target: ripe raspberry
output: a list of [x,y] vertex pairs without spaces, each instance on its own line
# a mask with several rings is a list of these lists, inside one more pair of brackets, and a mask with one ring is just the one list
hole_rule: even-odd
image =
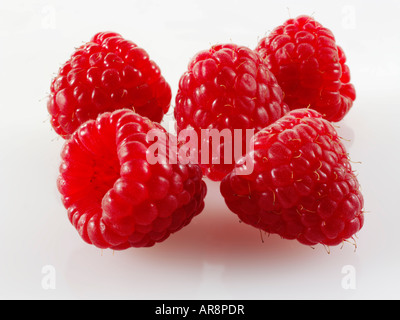
[[153,121],[160,122],[169,108],[171,99],[171,90],[169,85],[162,76],[159,67],[149,57],[146,51],[130,41],[126,40],[119,34],[110,32],[98,33],[87,43],[78,48],[61,68],[51,84],[51,91],[48,103],[48,110],[51,116],[51,123],[56,132],[62,137],[67,138],[85,121],[96,118],[98,114],[123,108],[134,108],[137,113],[147,117]]
[[311,107],[323,115],[325,119],[336,122],[340,121],[348,113],[356,97],[355,87],[350,83],[350,71],[346,63],[346,57],[341,47],[336,44],[335,38],[331,31],[326,28],[309,16],[300,16],[295,19],[289,19],[282,25],[273,30],[271,34],[261,40],[256,49],[265,60],[269,68],[273,72],[282,88],[286,102],[291,110],[301,108]]
[[228,206],[244,222],[269,233],[275,233],[286,239],[296,239],[303,244],[312,245],[319,243],[330,246],[337,245],[350,238],[362,228],[364,220],[363,211],[363,197],[359,189],[359,184],[352,170],[344,147],[336,131],[330,123],[314,110],[301,109],[290,112],[273,124],[254,135],[254,151],[246,155],[246,161],[253,161],[254,171],[249,175],[238,175],[243,168],[243,159],[237,163],[235,170],[224,178],[221,184],[221,192]]
[[[202,172],[199,166],[192,164],[186,165],[180,164],[156,163],[148,160],[148,148],[152,143],[146,134],[152,129],[161,134],[167,133],[160,125],[127,109],[121,109],[111,113],[107,112],[98,116],[96,120],[89,120],[78,128],[66,142],[63,149],[58,182],[58,188],[62,196],[63,203],[67,210],[69,219],[84,241],[97,247],[121,250],[130,247],[140,247],[151,246],[166,239],[172,233],[184,227],[203,209],[206,186],[202,178]],[[166,151],[168,156],[168,144],[165,143]]]
[[[176,98],[176,105],[174,112],[177,123],[177,131],[193,128],[200,138],[202,129],[216,129],[220,132],[225,129],[254,129],[258,131],[278,119],[290,109],[283,103],[282,91],[273,75],[269,70],[258,54],[246,47],[233,44],[226,44],[222,45],[216,45],[205,51],[200,52],[193,57],[188,65],[188,69],[181,77]],[[232,170],[234,163],[233,155],[230,164],[222,158],[225,143],[221,143],[220,148],[221,155],[220,164],[213,164],[210,158],[209,164],[201,164],[203,171],[208,178],[219,181]],[[246,150],[245,145],[246,135],[244,130],[242,136],[243,143],[242,150]]]

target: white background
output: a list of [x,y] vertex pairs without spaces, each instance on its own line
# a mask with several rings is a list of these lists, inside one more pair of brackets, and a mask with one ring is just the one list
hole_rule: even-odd
[[[1,0],[0,8],[0,298],[5,299],[322,299],[400,299],[400,259],[399,240],[400,226],[399,197],[400,41],[398,16],[400,1],[254,1],[250,0],[154,1],[21,1]],[[364,227],[358,235],[357,250],[349,243],[331,249],[329,254],[322,245],[312,248],[274,236],[260,235],[258,230],[240,223],[227,209],[219,193],[218,184],[207,182],[209,189],[204,212],[189,225],[163,243],[151,248],[131,249],[121,252],[97,249],[84,243],[70,224],[55,187],[62,142],[50,127],[46,104],[51,79],[75,48],[91,38],[96,32],[109,30],[118,32],[147,50],[153,60],[157,62],[175,94],[180,75],[185,71],[189,59],[197,52],[217,43],[233,42],[254,48],[260,38],[287,19],[301,14],[312,15],[335,34],[337,41],[345,50],[358,97],[351,112],[339,125],[339,134],[349,140],[346,145],[354,163],[365,199],[366,218]],[[45,287],[49,269],[54,272],[55,288]]]

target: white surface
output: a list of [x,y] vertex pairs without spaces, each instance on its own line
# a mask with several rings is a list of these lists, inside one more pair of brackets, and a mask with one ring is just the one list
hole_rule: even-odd
[[[1,1],[0,6],[0,145],[0,299],[71,299],[215,299],[361,299],[400,298],[400,263],[399,236],[400,217],[398,202],[399,163],[400,73],[399,1],[238,1],[91,1],[27,1]],[[334,32],[338,42],[345,50],[358,96],[353,109],[340,124],[339,133],[351,142],[346,142],[351,158],[363,164],[354,164],[364,194],[367,213],[364,227],[358,235],[357,250],[349,243],[332,249],[329,255],[322,246],[311,248],[273,236],[261,238],[259,231],[240,223],[225,207],[216,183],[210,183],[204,212],[189,225],[163,243],[147,249],[132,249],[122,252],[102,251],[84,243],[69,223],[55,186],[62,142],[51,129],[46,108],[46,98],[52,76],[77,46],[86,41],[96,32],[110,30],[118,32],[145,48],[159,65],[174,92],[190,58],[198,51],[216,43],[233,42],[254,48],[261,37],[288,18],[309,13]],[[47,265],[55,272],[55,288],[46,289]],[[346,289],[345,282],[349,275],[354,275],[356,288]]]

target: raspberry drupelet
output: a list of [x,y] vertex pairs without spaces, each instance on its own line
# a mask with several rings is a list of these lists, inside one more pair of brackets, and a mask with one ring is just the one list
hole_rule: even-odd
[[283,117],[254,136],[254,150],[246,155],[246,162],[253,161],[255,170],[249,175],[240,175],[244,162],[239,160],[234,171],[225,177],[221,183],[220,189],[227,205],[243,222],[269,233],[277,234],[286,239],[295,239],[306,245],[323,244],[329,246],[335,246],[352,237],[362,228],[364,221],[363,207],[364,201],[357,178],[352,170],[346,150],[333,126],[313,109],[298,109],[288,113]]
[[266,62],[269,68],[276,77],[284,93],[284,100],[291,110],[295,109],[311,107],[323,115],[325,119],[335,122],[342,120],[351,108],[356,97],[355,87],[350,82],[350,70],[346,62],[346,57],[342,48],[336,44],[335,38],[332,32],[323,26],[313,18],[308,16],[300,16],[294,19],[289,19],[282,25],[277,27],[267,36],[260,40],[256,49]]
[[[58,187],[70,221],[84,241],[99,248],[110,248],[116,250],[122,250],[131,247],[148,247],[163,241],[186,225],[203,210],[207,187],[202,179],[202,169],[196,164],[169,164],[169,161],[153,161],[149,156],[149,146],[153,143],[147,134],[151,129],[161,134],[168,134],[160,125],[127,109],[106,112],[100,115],[94,120],[89,120],[80,126],[65,143],[61,155],[62,159],[58,181]],[[168,147],[166,138],[166,155],[168,155]]]
[[81,124],[90,119],[95,119],[99,113],[125,108],[132,108],[138,113],[156,122],[161,122],[170,105],[172,95],[170,87],[162,75],[160,69],[156,63],[151,60],[147,52],[132,42],[113,32],[99,32],[90,41],[77,48],[70,58],[60,69],[52,81],[47,107],[51,117],[51,123],[56,133],[67,139]]

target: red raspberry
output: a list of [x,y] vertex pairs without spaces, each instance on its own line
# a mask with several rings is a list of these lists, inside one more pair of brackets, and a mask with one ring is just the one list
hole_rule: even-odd
[[[278,119],[290,109],[283,103],[282,91],[274,77],[258,54],[246,47],[233,44],[214,45],[208,50],[200,52],[193,57],[188,65],[188,69],[182,76],[179,83],[179,87],[176,97],[176,105],[174,112],[177,123],[178,135],[181,130],[193,128],[200,138],[202,129],[216,129],[220,132],[225,129],[254,129],[258,131]],[[232,154],[232,161],[223,161],[224,147],[224,141],[219,146],[221,156],[220,164],[213,164],[211,158],[208,164],[202,163],[201,165],[206,176],[212,180],[219,181],[232,170],[235,160]],[[246,134],[244,130],[242,134],[243,142],[242,150],[245,151]],[[212,151],[208,150],[211,156]]]
[[[67,210],[69,219],[84,241],[97,247],[121,250],[130,247],[140,247],[151,246],[166,239],[172,233],[177,231],[186,225],[203,210],[206,186],[202,178],[201,168],[194,164],[185,165],[181,164],[156,163],[148,160],[149,147],[152,143],[146,134],[152,129],[161,134],[166,134],[165,130],[158,124],[127,109],[121,109],[112,113],[108,112],[99,115],[96,120],[89,120],[78,128],[66,142],[63,149],[58,182],[58,188],[62,196],[63,203]],[[164,143],[168,154],[168,144]]]
[[323,115],[327,120],[337,122],[341,120],[348,113],[356,97],[355,87],[350,83],[350,71],[346,63],[346,57],[341,47],[336,44],[335,38],[331,31],[326,28],[309,16],[300,16],[295,19],[289,19],[282,25],[273,30],[271,34],[261,40],[256,49],[266,61],[270,69],[276,77],[284,92],[285,101],[291,110],[295,109],[311,107]]
[[67,138],[85,121],[96,118],[98,114],[123,108],[134,108],[137,113],[147,117],[153,121],[160,122],[169,108],[171,99],[171,90],[169,85],[162,76],[159,67],[149,57],[147,52],[130,41],[126,40],[116,33],[105,32],[98,33],[87,43],[78,48],[71,57],[60,69],[58,74],[51,83],[51,91],[48,103],[48,110],[51,116],[51,123],[56,132],[62,137]]
[[286,239],[295,239],[306,245],[324,244],[330,246],[337,245],[350,238],[362,228],[364,220],[363,211],[363,197],[359,189],[359,184],[352,170],[345,148],[333,126],[316,111],[309,109],[298,109],[290,112],[273,124],[258,133],[254,137],[254,151],[247,154],[246,159],[254,164],[254,171],[248,175],[239,175],[243,167],[244,158],[237,163],[235,170],[224,178],[221,184],[221,192],[228,206],[244,222],[269,233],[275,233]]

